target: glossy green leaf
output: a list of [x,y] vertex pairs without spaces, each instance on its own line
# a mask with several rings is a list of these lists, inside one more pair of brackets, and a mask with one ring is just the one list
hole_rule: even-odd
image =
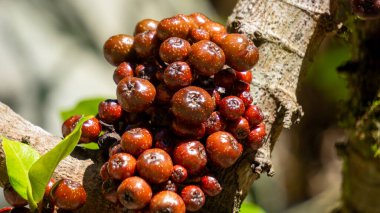
[[78,147],[80,147],[91,150],[99,150],[99,148],[98,144],[94,142],[89,142],[91,143],[86,143],[78,144]]
[[2,136],[2,146],[5,153],[7,171],[9,178],[10,183],[14,189],[19,195],[25,199],[28,199],[27,192],[28,187],[30,187],[30,183],[28,177],[28,172],[31,167],[33,163],[37,161],[39,157],[39,153],[30,146],[26,144],[16,141],[10,140]]
[[243,213],[265,213],[265,211],[263,209],[256,205],[252,203],[245,202],[241,205],[240,212]]
[[96,115],[98,111],[98,105],[101,101],[106,100],[106,98],[98,97],[94,98],[84,99],[79,102],[72,108],[64,110],[60,112],[61,118],[63,121],[72,116],[73,115]]
[[36,201],[35,201],[33,197],[31,184],[29,184],[27,188],[27,199],[29,206],[31,210],[31,212],[35,212],[36,208],[37,210],[38,205]]
[[74,130],[52,149],[48,152],[39,158],[38,161],[33,164],[29,171],[29,177],[31,184],[33,199],[38,202],[38,201],[42,200],[44,194],[45,188],[49,181],[55,169],[61,160],[68,156],[74,149],[78,142],[80,138],[81,134],[81,128],[84,122],[93,116],[87,116],[81,118]]

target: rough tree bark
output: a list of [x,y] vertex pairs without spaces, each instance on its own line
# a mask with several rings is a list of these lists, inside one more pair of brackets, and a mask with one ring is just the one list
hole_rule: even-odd
[[346,64],[338,69],[347,75],[349,80],[349,85],[351,89],[351,98],[347,106],[347,112],[342,120],[347,126],[349,137],[348,143],[337,145],[344,159],[342,198],[343,203],[342,208],[342,212],[357,212],[376,213],[380,212],[380,204],[378,201],[380,194],[380,125],[380,42],[380,20],[366,21],[356,20],[352,26],[353,35],[351,40],[353,45],[352,50],[352,59]]
[[[259,48],[261,58],[253,71],[254,79],[251,90],[255,101],[263,110],[266,117],[267,130],[268,134],[263,147],[256,152],[246,151],[238,162],[233,167],[217,172],[224,187],[223,191],[219,196],[208,198],[203,212],[238,212],[241,204],[253,182],[264,172],[272,175],[270,156],[271,151],[283,127],[288,128],[292,123],[297,122],[302,114],[301,109],[297,102],[296,91],[299,81],[324,37],[331,32],[339,29],[339,20],[335,17],[338,1],[320,0],[239,0],[227,22],[230,31],[245,33],[252,39]],[[100,187],[101,181],[97,174],[101,163],[94,153],[77,150],[61,163],[55,174],[56,177],[69,177],[84,183],[89,196],[88,203],[78,212],[113,212],[114,208],[101,198]],[[52,135],[26,121],[12,111],[6,106],[0,103],[0,134],[12,139],[21,140],[28,140],[39,152],[44,153],[56,144],[61,138]],[[0,160],[0,181],[2,185],[7,179],[3,155],[1,151]]]

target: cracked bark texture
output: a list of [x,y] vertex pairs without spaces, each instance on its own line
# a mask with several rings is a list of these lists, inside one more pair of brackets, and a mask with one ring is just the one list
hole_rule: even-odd
[[[295,122],[299,120],[302,113],[301,107],[297,104],[296,92],[299,81],[312,58],[315,51],[328,32],[335,30],[335,24],[331,20],[336,6],[328,0],[239,0],[228,20],[228,27],[231,32],[237,32],[246,33],[255,43],[259,47],[260,55],[259,62],[252,71],[254,78],[251,88],[255,102],[262,108],[266,118],[266,128],[268,135],[263,146],[255,153],[246,150],[243,155],[233,167],[218,171],[219,178],[224,188],[221,194],[215,197],[209,197],[202,211],[207,212],[238,212],[241,204],[253,182],[264,172],[272,175],[270,156],[271,151],[283,127],[288,128]],[[77,212],[115,212],[114,208],[101,198],[100,188],[101,182],[97,172],[102,163],[97,161],[98,157],[94,153],[77,150],[62,162],[56,171],[55,177],[70,177],[83,183],[89,195],[88,203]],[[0,134],[15,140],[29,139],[31,145],[36,148],[42,154],[55,145],[60,139],[29,123],[13,112],[6,105],[0,104]],[[6,181],[4,157],[1,153],[0,164],[0,172],[1,184]]]

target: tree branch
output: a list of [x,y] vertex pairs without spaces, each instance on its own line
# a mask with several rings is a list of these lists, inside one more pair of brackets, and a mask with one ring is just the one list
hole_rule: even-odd
[[258,178],[260,173],[265,172],[272,176],[270,154],[283,127],[288,128],[301,117],[302,111],[297,102],[296,91],[299,81],[310,62],[312,57],[327,33],[333,31],[336,25],[332,23],[331,12],[333,8],[328,0],[322,1],[297,1],[285,0],[281,1],[269,0],[265,1],[255,0],[240,0],[229,18],[228,25],[230,31],[244,33],[250,37],[259,48],[261,57],[258,64],[253,69],[254,78],[251,89],[255,101],[264,111],[266,117],[267,131],[269,133],[263,146],[255,153],[246,152],[244,156],[237,165],[222,172],[222,179],[229,187],[224,189],[223,193],[212,200],[208,199],[205,209],[215,212],[238,212],[240,205],[252,183]]
[[377,199],[380,195],[380,160],[379,156],[380,146],[380,65],[379,57],[380,53],[380,20],[365,21],[357,20],[354,24],[355,35],[352,40],[353,45],[352,58],[346,65],[341,67],[340,72],[346,72],[348,77],[351,90],[351,98],[347,106],[347,112],[341,120],[349,127],[347,127],[349,138],[347,144],[341,146],[342,154],[344,161],[342,199],[343,203],[342,208],[342,212],[361,212],[374,213],[379,212],[380,204]]
[[[107,212],[113,209],[109,203],[105,202],[100,192],[101,186],[101,180],[99,176],[99,172],[102,162],[98,162],[97,153],[76,149],[73,153],[62,161],[56,169],[54,176],[56,180],[63,178],[69,178],[83,184],[88,195],[88,199],[85,206],[79,210],[81,212]],[[54,147],[54,146],[63,139],[61,138],[50,134],[39,127],[32,124],[13,111],[7,106],[0,102],[0,136],[19,141],[27,142],[42,155]],[[5,158],[3,150],[1,148],[0,157],[0,180],[1,186],[8,182],[8,177],[6,171]]]
[[[327,33],[335,29],[335,23],[331,22],[331,12],[333,7],[328,0],[315,1],[311,0],[240,0],[235,7],[233,13],[229,18],[228,25],[230,31],[245,33],[252,39],[259,48],[261,58],[253,71],[254,80],[251,89],[255,102],[263,109],[266,119],[266,128],[268,135],[263,146],[255,153],[249,150],[245,151],[243,155],[234,166],[218,172],[218,177],[224,188],[221,194],[215,197],[208,197],[203,212],[238,212],[241,204],[253,182],[259,177],[260,173],[265,172],[272,174],[270,158],[270,153],[283,127],[289,128],[293,122],[297,122],[303,113],[297,102],[296,91],[299,80],[317,48]],[[83,182],[89,196],[87,204],[79,212],[112,212],[116,210],[107,202],[102,199],[100,191],[101,183],[98,173],[101,163],[97,161],[96,154],[78,150],[64,160],[56,170],[55,177],[68,177]],[[0,108],[0,134],[15,140],[29,139],[31,145],[37,149],[40,153],[44,153],[55,145],[61,139],[50,134],[26,121],[1,103]],[[0,158],[0,180],[3,184],[7,178],[5,172],[4,157],[2,152]]]

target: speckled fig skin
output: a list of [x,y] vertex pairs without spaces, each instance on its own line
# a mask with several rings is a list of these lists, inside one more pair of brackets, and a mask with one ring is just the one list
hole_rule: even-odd
[[151,19],[143,19],[136,24],[134,32],[134,35],[150,30],[156,30],[159,22],[157,20]]
[[157,34],[160,40],[164,41],[168,38],[173,37],[177,37],[181,38],[186,39],[189,32],[190,27],[189,25],[183,18],[174,16],[174,17],[165,18],[158,23],[157,30]]
[[159,40],[157,36],[157,32],[154,30],[149,30],[144,32],[143,32],[136,35],[135,34],[133,47],[136,53],[139,58],[147,58],[153,56],[157,53],[159,46]]
[[174,16],[177,17],[178,17],[183,19],[189,26],[189,30],[193,29],[198,28],[198,24],[194,22],[194,20],[187,15],[183,14],[178,14]]
[[215,103],[214,101],[207,91],[199,87],[192,86],[188,86],[177,91],[173,96],[171,102],[172,106],[171,110],[175,117],[190,124],[199,124],[207,120],[207,119],[211,114],[215,108]]
[[220,47],[221,47],[221,43],[222,45],[224,38],[229,34],[227,33],[225,34],[221,33],[219,34],[214,34],[213,38],[210,40],[219,46]]
[[247,145],[248,145],[255,151],[261,147],[263,143],[263,141],[266,135],[265,124],[263,123],[261,123],[259,124],[251,130],[246,141]]
[[173,152],[173,159],[174,163],[182,166],[185,167],[189,175],[193,175],[197,174],[202,171],[202,169],[206,167],[207,161],[207,156],[205,148],[199,141],[193,140],[189,140],[191,141],[185,141],[176,146]]
[[187,58],[189,53],[191,49],[191,46],[189,42],[184,39],[176,37],[170,37],[161,43],[159,50],[159,55],[162,60],[167,63],[172,63],[178,61],[183,61]]
[[245,110],[245,106],[243,101],[239,98],[235,96],[228,96],[224,98],[223,98],[220,103],[219,106],[219,110],[221,115],[227,120],[235,120],[237,119],[244,114]]
[[239,80],[245,82],[249,84],[251,83],[253,78],[251,70],[247,70],[249,71],[236,72],[236,76],[237,80]]
[[214,43],[206,40],[202,40],[192,45],[188,60],[192,67],[194,67],[194,71],[198,74],[204,76],[211,76],[215,74],[220,71],[223,67],[225,63],[225,55],[222,49]]
[[150,183],[155,184],[159,184],[167,181],[170,177],[173,169],[173,165],[172,160],[168,153],[161,149],[153,148],[154,149],[149,149],[145,151],[138,157],[137,162],[137,169],[139,176],[143,178]]
[[81,130],[82,130],[82,134],[79,143],[86,143],[93,142],[97,141],[98,137],[101,132],[102,128],[100,123],[99,123],[98,119],[94,118],[92,118],[83,123]]
[[244,105],[246,108],[250,106],[252,104],[253,100],[253,98],[250,92],[248,91],[244,91],[239,94],[236,94],[237,96],[238,97],[243,101]]
[[132,36],[124,34],[119,34],[111,37],[106,41],[103,47],[103,51],[105,59],[112,65],[117,66],[121,63],[125,61],[129,61],[134,59],[135,57],[135,53],[133,49],[133,45],[134,39]]
[[173,167],[173,171],[171,175],[171,178],[174,182],[179,183],[183,182],[187,179],[188,173],[186,168],[180,165],[174,165]]
[[215,196],[219,194],[222,190],[222,187],[216,178],[212,176],[208,175],[201,177],[201,179],[200,186],[204,193],[209,196]]
[[162,191],[153,196],[153,197],[150,203],[149,210],[150,213],[160,213],[164,212],[177,213],[185,213],[186,211],[186,207],[183,200],[177,193],[170,191]]
[[216,36],[218,35],[227,34],[227,31],[223,24],[216,23],[218,22],[209,21],[199,26],[200,29],[204,29],[205,30],[209,33],[211,40]]
[[108,174],[114,179],[119,180],[123,180],[134,175],[136,167],[136,159],[131,155],[130,154],[121,152],[122,153],[117,153],[111,156],[108,162],[107,171],[108,169]]
[[189,33],[189,40],[193,43],[203,40],[210,40],[210,35],[207,31],[203,29],[198,28],[196,29],[191,29]]
[[121,139],[120,143],[124,151],[136,157],[137,157],[144,151],[152,147],[152,141],[153,141],[151,133],[145,128],[134,128],[124,132],[121,138]]
[[118,121],[122,118],[123,114],[123,111],[121,107],[115,99],[109,99],[102,101],[98,106],[98,113],[99,119],[106,123],[111,124]]
[[67,179],[61,179],[54,184],[51,190],[51,197],[53,202],[57,207],[62,209],[65,210],[72,210],[70,211],[76,210],[82,207],[86,202],[87,196],[86,192],[84,188],[80,183]]
[[126,77],[120,81],[117,87],[117,98],[119,103],[125,111],[130,112],[140,112],[146,110],[153,102],[155,98],[156,92],[154,85],[147,80],[139,78],[133,77]]
[[219,131],[212,134],[207,138],[206,143],[206,147],[207,155],[212,162],[216,165],[222,168],[226,168],[232,166],[241,155],[243,150],[242,145],[234,138],[232,134],[223,131]]
[[177,119],[173,119],[172,122],[171,129],[174,134],[182,138],[193,139],[200,139],[204,136],[206,131],[206,127],[205,123],[195,124],[188,124],[181,121]]
[[251,127],[253,127],[257,125],[262,122],[263,122],[264,118],[264,116],[261,110],[258,106],[254,105],[249,105],[245,111],[244,116],[248,121]]
[[241,117],[236,120],[234,120],[228,123],[227,128],[228,132],[230,132],[236,139],[241,140],[245,139],[248,135],[250,132],[250,126],[248,120],[243,117]]
[[73,115],[64,121],[61,128],[63,137],[65,137],[71,133],[73,131],[79,120],[82,116],[80,115]]
[[199,26],[205,23],[210,21],[210,19],[208,17],[201,13],[191,13],[193,14],[189,14],[188,17],[194,21],[192,22],[194,22]]
[[185,204],[186,208],[186,210],[192,212],[197,211],[202,208],[205,203],[206,198],[202,190],[202,189],[197,186],[193,185],[188,185],[183,188],[181,192],[181,196]]
[[134,177],[130,177],[124,180],[123,181],[120,185],[117,190],[117,194],[119,202],[127,209],[132,210],[138,210],[143,208],[148,205],[152,197],[152,190],[149,184],[143,179],[139,177],[135,176]]
[[174,62],[167,66],[164,72],[163,80],[168,87],[169,88],[173,90],[188,86],[192,83],[193,77],[192,79],[192,74],[190,66],[185,62],[179,61],[175,62]]
[[[83,123],[81,130],[82,130],[82,134],[79,143],[84,143],[93,142],[97,141],[99,135],[102,129],[101,125],[98,120],[99,119],[93,118],[91,118]],[[81,117],[83,116],[79,115],[73,115],[64,122],[62,126],[62,131],[63,137],[65,137],[73,131]]]
[[211,134],[218,131],[223,131],[226,127],[226,123],[222,117],[221,116],[219,112],[215,111],[210,115],[210,116],[205,123],[206,125],[206,134],[210,135]]
[[122,62],[122,63],[118,65],[118,67],[114,70],[113,77],[114,82],[117,84],[124,78],[128,76],[133,77],[134,75],[134,67],[135,67],[132,63],[126,62]]
[[222,43],[218,43],[223,50],[225,54],[226,60],[226,64],[237,71],[246,71],[252,68],[257,62],[259,58],[259,54],[258,49],[250,39],[246,35],[242,34],[227,34],[223,39]]

